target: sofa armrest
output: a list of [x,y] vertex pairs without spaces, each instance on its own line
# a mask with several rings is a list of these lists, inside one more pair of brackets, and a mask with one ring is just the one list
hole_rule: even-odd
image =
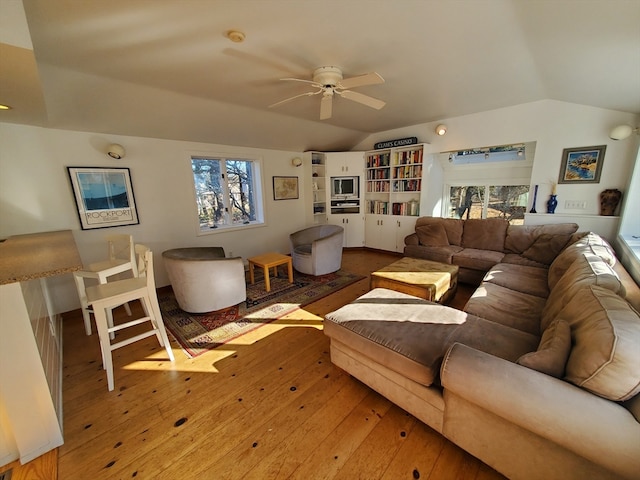
[[592,394],[569,383],[474,349],[456,342],[447,352],[441,368],[441,379],[444,389],[526,430],[530,431],[598,464],[602,464],[613,471],[621,472],[630,477],[640,471],[640,425],[628,410],[616,403]]
[[419,245],[419,241],[418,237],[416,233],[413,233],[405,237],[404,241],[405,245]]

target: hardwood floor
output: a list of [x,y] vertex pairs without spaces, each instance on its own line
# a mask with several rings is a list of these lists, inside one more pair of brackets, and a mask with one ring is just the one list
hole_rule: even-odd
[[[322,316],[368,291],[368,278],[195,359],[188,359],[177,344],[173,344],[176,361],[172,365],[153,337],[114,352],[115,391],[108,393],[96,334],[85,336],[80,311],[71,312],[64,317],[64,444],[58,451],[58,478],[63,480],[84,479],[333,479],[498,479],[503,477],[355,379],[330,364],[328,339],[322,334]],[[344,253],[343,270],[366,274],[397,259],[397,255],[353,249]],[[455,301],[463,303],[470,290],[462,285]]]

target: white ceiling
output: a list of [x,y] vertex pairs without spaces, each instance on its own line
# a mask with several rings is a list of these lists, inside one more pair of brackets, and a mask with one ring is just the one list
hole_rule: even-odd
[[[299,151],[310,149],[349,149],[371,133],[544,99],[553,99],[640,114],[640,0],[247,0],[24,0],[23,20],[0,21],[0,103],[10,103],[15,109],[0,113],[0,121],[38,125],[63,129]],[[335,98],[332,119],[319,121],[319,96],[304,97],[270,110],[268,106],[280,100],[310,90],[304,83],[280,81],[284,76],[311,79],[312,70],[322,65],[339,65],[347,78],[376,70],[387,82],[355,90],[386,101],[386,106],[378,111],[342,98]],[[0,0],[0,16],[21,13],[20,0]],[[233,28],[247,34],[244,43],[232,43],[224,34]]]

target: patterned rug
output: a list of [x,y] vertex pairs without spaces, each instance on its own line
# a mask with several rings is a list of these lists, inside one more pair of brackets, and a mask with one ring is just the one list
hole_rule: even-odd
[[254,285],[247,284],[247,300],[238,305],[223,310],[200,314],[187,313],[180,309],[170,288],[158,292],[158,298],[165,326],[182,347],[189,357],[193,358],[228,342],[265,324],[272,322],[301,307],[318,300],[366,277],[340,271],[316,277],[294,272],[294,282],[289,284],[288,279],[280,277],[271,278],[271,292],[265,292],[264,278],[257,279]]

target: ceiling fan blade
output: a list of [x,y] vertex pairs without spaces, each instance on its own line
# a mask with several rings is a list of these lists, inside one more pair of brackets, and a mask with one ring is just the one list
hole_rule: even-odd
[[336,92],[346,99],[354,101],[365,105],[378,110],[382,108],[386,105],[386,102],[360,93],[348,90],[340,92]]
[[278,107],[277,106],[284,104],[301,97],[307,96],[311,96],[316,95],[322,92],[322,90],[320,90],[316,92],[308,92],[297,95],[283,100],[268,106],[268,108]]
[[380,84],[385,82],[383,78],[376,72],[366,74],[362,75],[341,80],[337,86],[339,87],[337,88],[348,89],[362,86]]
[[294,81],[306,83],[310,84],[317,87],[322,87],[322,85],[318,83],[311,80],[302,79],[289,77],[290,78],[282,78],[279,80],[284,81]]
[[330,119],[332,115],[332,102],[333,96],[325,94],[321,99],[320,110],[320,120]]

